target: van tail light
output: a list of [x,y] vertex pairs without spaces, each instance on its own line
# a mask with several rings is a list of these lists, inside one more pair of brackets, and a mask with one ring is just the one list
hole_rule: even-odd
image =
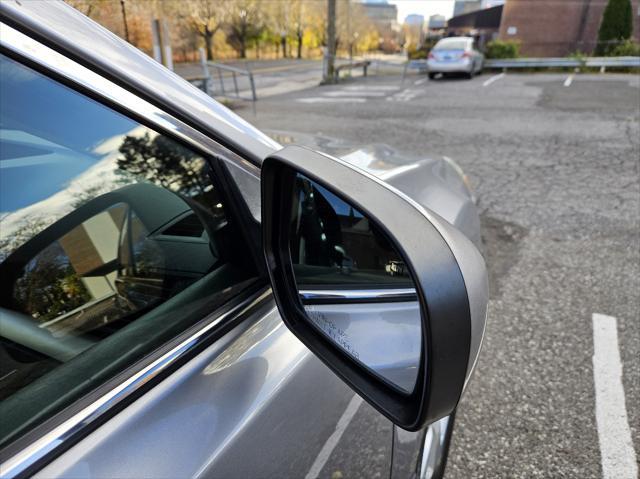
[[429,52],[428,57],[428,59],[434,59],[435,57],[433,53],[431,52]]
[[470,58],[471,56],[471,54],[470,53],[465,51],[462,55],[462,58]]

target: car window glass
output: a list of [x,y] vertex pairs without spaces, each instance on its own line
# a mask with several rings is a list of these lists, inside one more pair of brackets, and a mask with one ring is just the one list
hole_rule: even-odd
[[447,40],[438,42],[434,48],[434,50],[465,50],[468,45],[468,40]]
[[215,183],[208,159],[170,138],[136,122],[2,55],[0,59],[0,272],[3,284],[0,294],[0,441],[4,443],[53,415],[206,316],[257,276],[243,239],[227,214],[225,201]]

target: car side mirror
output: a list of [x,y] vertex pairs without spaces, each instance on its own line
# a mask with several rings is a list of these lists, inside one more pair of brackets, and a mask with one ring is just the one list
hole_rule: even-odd
[[289,146],[264,160],[262,167],[262,212],[263,246],[275,298],[284,323],[308,348],[369,403],[403,429],[414,430],[451,413],[455,408],[474,368],[484,333],[488,295],[487,273],[482,257],[471,241],[444,220],[385,183],[337,159],[297,146]]

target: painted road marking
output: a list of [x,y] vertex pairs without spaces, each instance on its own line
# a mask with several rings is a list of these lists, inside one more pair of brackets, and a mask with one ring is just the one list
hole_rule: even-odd
[[414,85],[421,85],[425,83],[428,79],[426,78],[422,79],[420,79],[414,82]]
[[339,98],[321,97],[311,97],[309,98],[301,98],[296,100],[297,102],[308,103],[345,103],[349,102],[358,103],[363,103],[367,101],[366,98],[359,98],[343,97]]
[[593,368],[595,388],[595,409],[603,475],[605,479],[635,479],[639,476],[635,453],[628,422],[622,378],[622,365],[620,357],[617,330],[617,321],[615,317],[594,313],[592,316],[594,345]]
[[405,89],[391,96],[386,98],[386,101],[390,101],[407,102],[414,98],[422,92],[421,90],[415,90]]
[[483,87],[486,87],[490,85],[494,82],[499,80],[505,77],[507,75],[504,72],[493,76],[488,79],[483,83]]
[[329,97],[377,97],[386,96],[388,93],[384,91],[367,91],[363,90],[359,91],[343,91],[339,90],[337,91],[332,91],[324,93],[324,96]]
[[326,441],[307,474],[306,473],[305,479],[316,479],[319,475],[330,456],[350,422],[355,415],[363,401],[361,397],[357,395],[354,395],[343,414],[340,418],[336,426],[336,430],[332,434]]
[[570,74],[566,79],[564,82],[564,87],[569,87],[571,84],[575,75],[574,74]]
[[344,86],[343,90],[353,91],[372,90],[389,91],[393,91],[398,90],[398,86],[380,85],[353,85],[349,86]]

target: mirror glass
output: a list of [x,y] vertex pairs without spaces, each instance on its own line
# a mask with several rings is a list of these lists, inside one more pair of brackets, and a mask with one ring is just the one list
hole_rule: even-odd
[[292,204],[290,228],[290,252],[298,291],[308,319],[318,331],[358,362],[394,388],[405,393],[411,393],[415,386],[422,349],[421,313],[412,278],[405,262],[381,227],[355,207],[339,197],[320,184],[297,173]]

